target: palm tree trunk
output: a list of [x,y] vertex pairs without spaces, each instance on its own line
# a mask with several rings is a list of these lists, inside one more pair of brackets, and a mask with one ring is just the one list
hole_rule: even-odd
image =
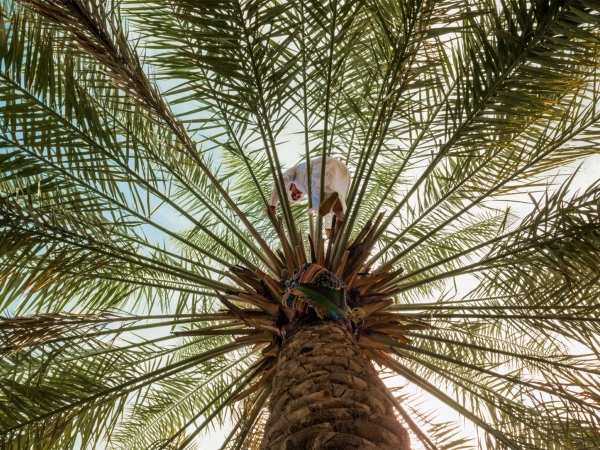
[[410,450],[410,443],[408,434],[395,415],[385,387],[371,363],[363,354],[354,337],[348,320],[342,319],[338,321],[324,320],[294,322],[286,334],[277,366],[269,409],[270,415],[265,428],[265,433],[261,449],[266,450],[371,449]]

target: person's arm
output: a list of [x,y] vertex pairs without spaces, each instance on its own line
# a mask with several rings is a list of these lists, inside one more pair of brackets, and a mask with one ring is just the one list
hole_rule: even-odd
[[[284,188],[287,183],[294,180],[296,177],[296,167],[293,167],[283,172],[282,176],[283,178]],[[270,209],[275,212],[277,204],[279,200],[279,196],[278,194],[277,187],[274,183],[270,199],[269,204]]]

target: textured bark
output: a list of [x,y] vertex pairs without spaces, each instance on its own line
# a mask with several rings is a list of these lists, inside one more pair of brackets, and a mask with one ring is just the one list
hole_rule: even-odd
[[280,354],[269,407],[270,411],[261,448],[265,450],[369,449],[404,450],[410,449],[408,433],[398,421],[383,384],[371,363],[363,354],[352,334],[351,328],[346,321],[315,320],[311,322],[294,324],[288,332]]

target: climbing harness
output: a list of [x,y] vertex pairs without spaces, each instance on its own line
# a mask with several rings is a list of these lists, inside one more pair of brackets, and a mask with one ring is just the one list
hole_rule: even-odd
[[331,272],[316,263],[306,263],[294,271],[293,277],[285,281],[286,290],[283,299],[283,304],[297,311],[305,312],[310,308],[314,309],[319,318],[331,318],[337,321],[339,317],[347,317],[354,322],[361,320],[365,312],[359,308],[350,309],[346,303],[346,284]]

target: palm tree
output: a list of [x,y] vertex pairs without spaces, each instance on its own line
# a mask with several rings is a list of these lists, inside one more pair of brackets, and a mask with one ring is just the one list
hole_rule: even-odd
[[[0,290],[1,324],[0,441],[5,449],[131,448],[178,449],[195,447],[203,433],[229,420],[234,424],[221,449],[420,448],[468,449],[462,420],[476,426],[480,449],[597,449],[600,445],[600,282],[600,184],[576,191],[556,171],[598,152],[600,140],[600,3],[593,1],[531,1],[326,0],[281,2],[268,0],[2,0],[0,20]],[[271,186],[283,193],[282,166],[332,155],[345,161],[353,174],[346,217],[332,239],[324,240],[321,220],[281,195],[281,217],[264,215]],[[348,315],[337,320],[319,316],[314,308],[299,312],[281,303],[286,281],[307,261],[326,268],[346,284]],[[523,218],[511,212],[508,202],[529,194],[532,208]],[[390,390],[382,380],[392,376],[404,386]]]

